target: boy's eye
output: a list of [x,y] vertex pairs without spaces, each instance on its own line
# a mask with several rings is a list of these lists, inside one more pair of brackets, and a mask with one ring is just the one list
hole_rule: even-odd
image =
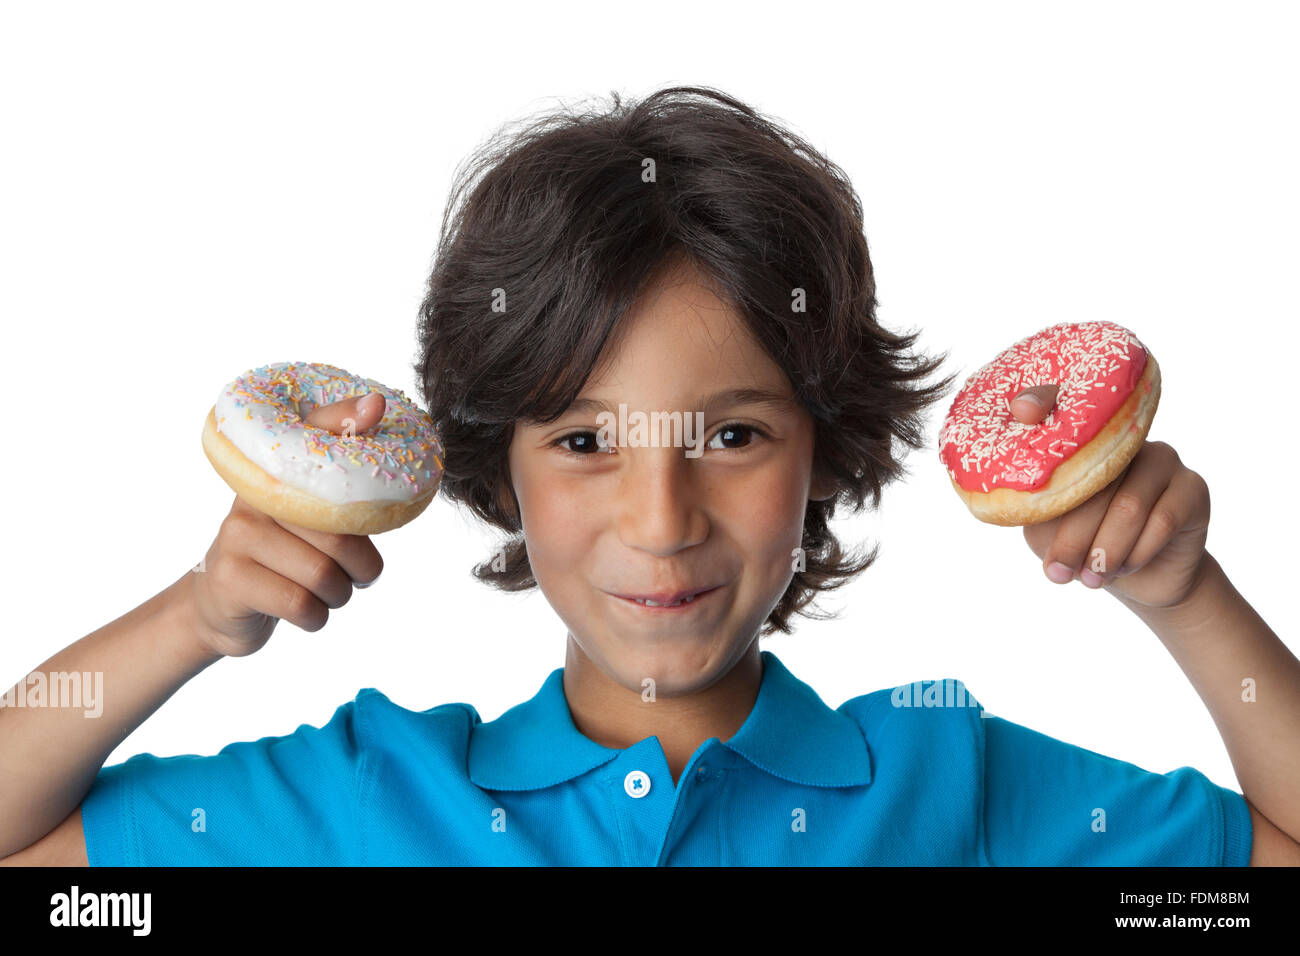
[[[588,455],[599,453],[611,453],[614,449],[610,446],[603,446],[599,444],[597,431],[575,431],[559,438],[554,444],[559,445],[562,449],[571,454]],[[570,448],[563,443],[572,442],[574,447]]]
[[[746,447],[754,434],[761,434],[757,428],[739,423],[726,424],[716,432],[706,447],[711,449],[715,448],[722,449]],[[715,444],[720,438],[724,444],[719,445]]]
[[[713,450],[737,450],[749,445],[753,436],[764,436],[763,432],[755,426],[738,423],[729,423],[719,428],[704,447]],[[575,456],[589,456],[602,453],[612,453],[617,449],[613,446],[599,444],[599,434],[593,430],[580,430],[566,434],[552,442],[566,453]]]

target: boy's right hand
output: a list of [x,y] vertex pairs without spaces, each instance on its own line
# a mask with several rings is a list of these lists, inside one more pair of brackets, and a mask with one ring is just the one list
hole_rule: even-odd
[[[255,652],[266,643],[279,619],[284,619],[314,633],[325,625],[330,609],[341,608],[351,597],[353,587],[365,587],[374,582],[384,566],[381,557],[368,536],[322,533],[272,519],[237,496],[200,568],[186,576],[196,618],[197,637],[206,649],[222,656],[240,657]],[[381,395],[372,394],[321,406],[308,415],[305,422],[342,434],[350,418],[356,435],[379,423],[386,405]]]

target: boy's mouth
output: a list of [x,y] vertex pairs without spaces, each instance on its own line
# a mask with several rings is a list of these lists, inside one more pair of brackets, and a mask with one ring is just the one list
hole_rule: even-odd
[[681,591],[671,594],[631,595],[613,595],[624,601],[647,609],[662,610],[680,609],[691,605],[719,588],[720,585]]

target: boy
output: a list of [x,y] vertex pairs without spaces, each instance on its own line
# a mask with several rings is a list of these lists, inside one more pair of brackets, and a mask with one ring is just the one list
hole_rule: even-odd
[[[1205,552],[1209,491],[1166,444],[1148,443],[1116,482],[1065,516],[1024,531],[1044,567],[1110,590],[1163,640],[1211,708],[1250,800],[1185,767],[1161,776],[981,714],[959,681],[880,690],[830,709],[757,640],[788,625],[817,595],[859,575],[876,557],[845,554],[827,524],[838,503],[858,509],[903,471],[892,442],[922,448],[921,414],[952,382],[919,385],[940,363],[907,354],[915,340],[881,328],[858,202],[842,172],[798,139],[715,90],[671,89],[600,117],[549,117],[485,152],[453,195],[421,315],[419,382],[446,449],[441,493],[512,536],[503,557],[474,569],[480,579],[510,591],[538,585],[567,627],[566,657],[533,698],[485,724],[467,703],[411,712],[365,688],[323,727],[229,746],[213,757],[140,755],[102,770],[103,757],[182,683],[222,656],[242,656],[263,647],[280,617],[313,631],[383,568],[371,541],[285,526],[236,501],[198,575],[187,574],[146,604],[56,655],[43,669],[103,671],[113,712],[89,728],[52,709],[0,712],[3,764],[28,769],[37,750],[50,754],[40,778],[5,787],[0,848],[12,863],[245,864],[1251,864],[1300,862],[1300,759],[1286,743],[1300,734],[1300,666]],[[703,422],[700,444],[683,453],[684,431],[658,443],[608,428],[628,411]],[[313,410],[308,421],[337,431],[349,416],[360,431],[377,423],[383,403],[361,398]],[[1268,674],[1287,690],[1247,708],[1235,700],[1241,674]],[[1090,582],[1082,566],[1094,547],[1106,547],[1113,570]],[[193,807],[219,825],[193,827]],[[1046,416],[1021,402],[1022,421]]]

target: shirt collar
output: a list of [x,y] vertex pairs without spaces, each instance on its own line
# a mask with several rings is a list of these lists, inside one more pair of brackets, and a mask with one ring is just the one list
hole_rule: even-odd
[[[856,720],[825,705],[810,686],[794,677],[772,652],[764,650],[761,685],[752,711],[736,734],[722,744],[760,769],[794,783],[827,787],[861,786],[871,782],[870,750]],[[486,790],[531,790],[550,786],[570,780],[618,757],[623,751],[602,746],[580,733],[573,722],[564,692],[562,667],[551,672],[534,697],[505,711],[499,718],[475,725],[469,741],[468,770],[472,783]]]

